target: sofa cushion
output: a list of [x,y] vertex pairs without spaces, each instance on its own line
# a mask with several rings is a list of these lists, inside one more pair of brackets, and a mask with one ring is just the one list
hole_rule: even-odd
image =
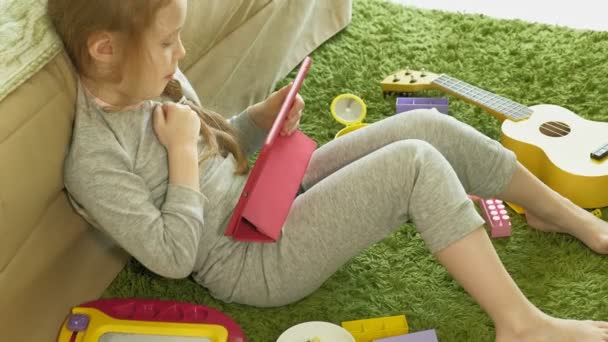
[[0,103],[0,111],[2,115],[0,122],[0,159],[2,163],[0,170],[0,204],[2,219],[0,226],[0,267],[0,272],[4,269],[12,257],[28,237],[35,225],[52,201],[63,190],[62,166],[71,133],[75,92],[75,79],[65,56],[59,55],[33,78],[23,84]]
[[[274,0],[235,0],[227,1],[223,0],[221,1],[189,1],[188,16],[182,35],[182,39],[187,51],[187,54],[180,64],[183,71],[187,69],[197,60],[204,55],[216,44]],[[245,46],[248,44],[241,44]]]
[[[347,25],[351,21],[352,0],[329,1],[325,0],[273,0],[261,8],[245,22],[214,45],[212,49],[194,63],[188,66],[186,74],[202,101],[205,107],[216,111],[227,117],[238,113],[250,105],[264,99],[281,79],[308,55],[324,42]],[[314,62],[310,72],[315,72]]]
[[96,298],[109,284],[123,266],[127,256],[122,250],[108,243],[107,239],[91,230],[87,223],[74,213],[65,193],[61,192],[51,202],[32,230],[30,235],[11,260],[9,264],[0,274],[0,318],[0,341],[54,341],[62,322],[67,316],[71,307]]
[[[50,341],[57,333],[62,320],[66,317],[70,307],[97,297],[121,269],[128,257],[125,253],[94,232],[84,220],[74,212],[63,189],[63,161],[71,134],[75,93],[75,79],[66,55],[60,54],[41,70],[11,93],[0,104],[0,237],[0,321],[1,341]],[[31,322],[38,322],[33,330]]]

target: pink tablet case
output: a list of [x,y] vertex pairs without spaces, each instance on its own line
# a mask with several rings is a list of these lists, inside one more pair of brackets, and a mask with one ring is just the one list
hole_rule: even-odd
[[318,144],[299,130],[289,136],[283,136],[279,134],[288,113],[292,107],[299,90],[312,61],[308,56],[301,65],[291,88],[282,105],[245,185],[226,230],[225,235],[230,236],[239,241],[260,242],[272,242],[278,239],[311,157]]

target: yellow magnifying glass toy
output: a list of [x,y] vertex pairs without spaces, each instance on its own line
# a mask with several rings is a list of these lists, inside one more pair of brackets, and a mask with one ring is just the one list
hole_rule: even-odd
[[347,94],[341,94],[334,98],[330,106],[332,117],[338,122],[346,126],[346,127],[342,129],[336,134],[335,139],[360,128],[364,127],[369,124],[363,122],[367,112],[367,107],[363,100],[359,97],[353,94],[345,93]]

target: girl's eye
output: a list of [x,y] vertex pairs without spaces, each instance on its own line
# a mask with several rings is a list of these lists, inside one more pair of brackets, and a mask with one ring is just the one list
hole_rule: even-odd
[[171,46],[172,44],[172,42],[167,42],[169,43],[162,43],[162,46],[165,48],[167,48]]

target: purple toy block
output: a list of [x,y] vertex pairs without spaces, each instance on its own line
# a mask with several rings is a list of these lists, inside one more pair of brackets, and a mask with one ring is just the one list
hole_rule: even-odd
[[448,98],[427,98],[405,97],[398,97],[396,100],[396,113],[400,113],[416,109],[427,109],[436,108],[440,113],[448,114]]
[[385,338],[374,340],[372,342],[438,342],[437,336],[435,330],[427,330],[425,331],[417,332],[413,333]]

